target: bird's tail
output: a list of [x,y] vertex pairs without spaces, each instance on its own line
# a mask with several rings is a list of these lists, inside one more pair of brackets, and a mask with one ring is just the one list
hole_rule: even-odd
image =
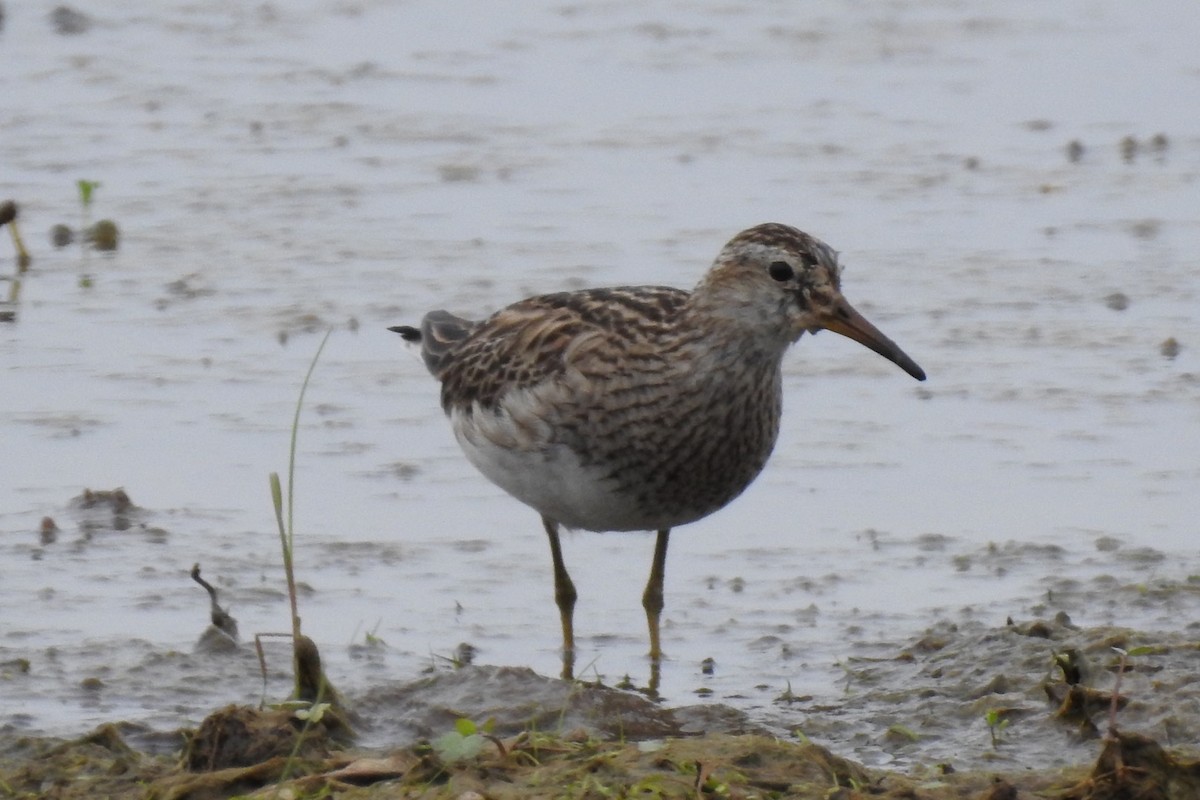
[[421,356],[428,369],[435,377],[439,376],[442,368],[446,364],[449,355],[457,343],[466,337],[475,326],[475,322],[458,317],[443,310],[429,312],[423,319],[420,328],[405,325],[390,327],[389,330],[399,334],[405,341],[421,344]]

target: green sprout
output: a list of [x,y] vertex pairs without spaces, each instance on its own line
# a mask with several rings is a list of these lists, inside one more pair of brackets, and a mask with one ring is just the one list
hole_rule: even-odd
[[1009,723],[1009,719],[998,709],[991,709],[986,712],[984,719],[988,727],[993,749],[998,749],[1003,737],[1003,734]]
[[322,340],[310,364],[301,387],[292,424],[289,450],[286,517],[285,523],[282,489],[278,473],[271,472],[269,477],[271,494],[279,533],[291,613],[292,632],[294,644],[294,666],[297,694],[300,688],[300,670],[299,655],[301,636],[301,622],[299,617],[296,585],[293,562],[294,548],[294,484],[296,452],[300,415],[303,407],[304,397],[316,365],[332,331],[328,331]]
[[374,648],[385,647],[387,642],[381,637],[377,633],[382,622],[381,618],[372,630],[366,631],[364,635],[366,646]]
[[455,723],[455,729],[433,740],[430,744],[434,751],[442,762],[450,764],[471,759],[480,754],[487,740],[499,745],[499,740],[491,734],[495,726],[495,718],[489,718],[481,727],[468,718],[459,718]]
[[78,179],[77,183],[81,204],[85,212],[90,208],[95,190],[99,188],[102,184],[97,181],[93,181],[82,179]]

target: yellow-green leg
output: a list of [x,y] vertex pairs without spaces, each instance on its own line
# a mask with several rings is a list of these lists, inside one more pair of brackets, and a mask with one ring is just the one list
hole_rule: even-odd
[[665,566],[670,529],[658,530],[650,576],[643,595],[643,605],[646,612],[650,639],[650,656],[653,666],[658,665],[662,657],[660,638],[660,617],[665,604],[663,590]]
[[555,590],[555,600],[560,613],[563,646],[562,651],[563,666],[561,676],[565,680],[572,680],[574,659],[573,611],[577,598],[577,593],[563,561],[558,531],[558,522],[543,516],[543,524],[549,539],[553,563]]

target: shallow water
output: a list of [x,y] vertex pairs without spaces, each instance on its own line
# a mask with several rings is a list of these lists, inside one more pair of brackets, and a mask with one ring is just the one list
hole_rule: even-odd
[[[297,388],[324,330],[334,328],[301,414],[295,509],[302,617],[336,681],[351,691],[416,676],[470,642],[482,661],[557,673],[558,627],[545,542],[536,516],[479,478],[459,454],[420,362],[384,329],[439,306],[477,316],[533,292],[621,283],[692,285],[727,238],[766,219],[797,224],[842,250],[847,296],[930,373],[921,385],[867,351],[829,334],[803,340],[787,361],[785,426],[768,470],[734,505],[674,535],[666,585],[664,698],[691,703],[696,689],[765,717],[782,691],[838,698],[847,656],[915,638],[937,619],[991,624],[1064,610],[1078,623],[1174,631],[1198,616],[1194,592],[1157,603],[1110,590],[1197,575],[1199,381],[1197,291],[1200,64],[1191,41],[1200,13],[1193,2],[960,5],[956,3],[805,4],[802,12],[759,4],[477,4],[303,3],[254,5],[133,3],[96,12],[82,35],[55,34],[47,5],[9,9],[3,32],[2,193],[18,201],[34,268],[21,278],[15,321],[1,326],[0,662],[28,658],[32,669],[0,697],[0,725],[70,733],[114,717],[192,724],[217,703],[259,697],[255,660],[187,656],[207,621],[206,598],[186,574],[199,561],[244,632],[286,630],[287,616],[266,475],[285,468]],[[640,594],[653,547],[650,536],[575,534],[563,543],[578,589],[579,672],[612,681],[648,672]],[[76,179],[101,181],[91,216],[115,218],[124,236],[114,255],[49,247],[51,224],[81,225]],[[125,531],[69,502],[83,490],[122,486],[140,508]],[[38,530],[43,515],[58,521],[58,539],[44,544]],[[1092,589],[1073,594],[1054,590],[1065,580]],[[364,649],[367,631],[387,645]]]

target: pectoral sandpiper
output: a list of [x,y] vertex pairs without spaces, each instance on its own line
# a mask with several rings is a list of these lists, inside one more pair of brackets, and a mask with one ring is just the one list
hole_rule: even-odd
[[562,559],[558,527],[594,531],[657,531],[655,553],[642,600],[648,620],[652,665],[661,661],[659,624],[663,603],[663,578],[670,529],[707,517],[737,497],[761,471],[778,437],[782,397],[781,362],[786,349],[804,334],[826,329],[842,334],[887,358],[918,380],[926,379],[922,368],[843,299],[836,252],[819,240],[785,224],[762,224],[739,233],[724,247],[694,291],[657,286],[591,289],[542,295],[517,302],[476,323],[439,310],[426,314],[419,329],[404,325],[389,329],[418,344],[428,369],[441,383],[441,402],[466,457],[495,484],[540,514],[551,546],[556,602],[561,616],[564,678],[573,674],[573,616],[577,593]]

